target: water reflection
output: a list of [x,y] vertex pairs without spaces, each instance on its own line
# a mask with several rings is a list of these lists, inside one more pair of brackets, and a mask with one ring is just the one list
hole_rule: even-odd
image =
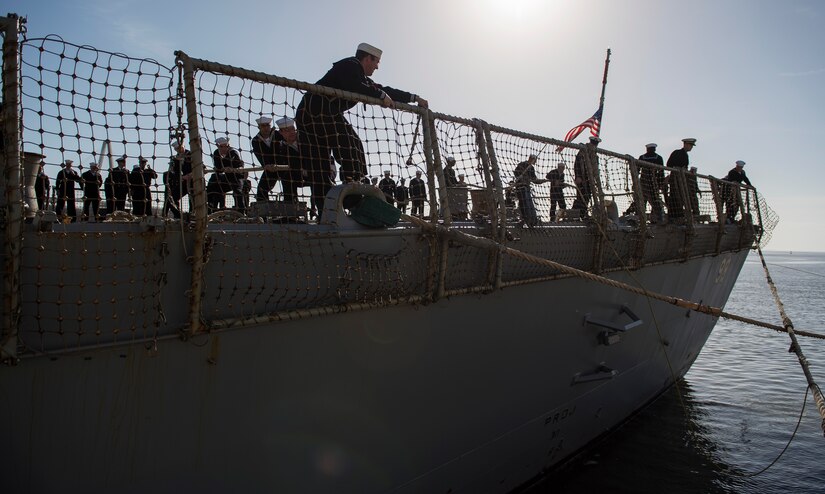
[[[803,420],[790,446],[785,448],[794,431],[805,392],[806,382],[795,355],[788,353],[789,340],[786,335],[726,320],[720,320],[686,378],[690,384],[681,383],[684,409],[674,388],[570,468],[554,475],[528,491],[532,494],[555,492],[590,492],[598,488],[605,492],[650,493],[695,493],[782,494],[822,493],[825,483],[825,465],[822,461],[822,442],[821,419],[810,396]],[[770,254],[766,253],[766,259],[788,313],[798,329],[819,329],[824,319],[823,298],[825,291],[825,253]],[[744,267],[724,310],[775,323],[781,323],[758,256],[751,254]],[[821,385],[824,381],[825,346],[818,340],[800,340],[815,378]],[[769,465],[769,469],[760,475],[752,475]]]
[[682,380],[678,390],[673,388],[572,465],[545,478],[541,483],[525,492],[532,494],[540,494],[554,492],[577,493],[589,493],[598,491],[616,493],[736,493],[741,472],[722,462],[721,447],[711,439],[711,434],[703,424],[708,414],[707,407],[696,399],[690,384]]

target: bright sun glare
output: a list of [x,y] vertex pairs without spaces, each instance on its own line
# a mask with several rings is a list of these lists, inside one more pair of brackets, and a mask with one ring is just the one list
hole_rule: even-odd
[[484,8],[493,18],[504,22],[525,20],[536,14],[540,7],[544,2],[541,0],[484,0],[481,4]]

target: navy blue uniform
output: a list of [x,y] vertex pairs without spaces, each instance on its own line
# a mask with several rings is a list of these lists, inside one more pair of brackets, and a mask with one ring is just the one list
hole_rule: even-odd
[[[343,115],[357,103],[349,99],[325,96],[308,92],[303,97],[297,109],[295,118],[301,144],[305,146],[309,154],[307,162],[309,178],[314,202],[322,204],[325,196],[332,184],[330,176],[330,155],[341,165],[340,175],[343,182],[352,181],[357,182],[367,174],[365,154],[362,141],[352,126]],[[354,55],[334,63],[332,67],[316,84],[378,98],[385,93],[396,102],[413,102],[414,96],[408,92],[379,85],[367,77],[359,60]]]

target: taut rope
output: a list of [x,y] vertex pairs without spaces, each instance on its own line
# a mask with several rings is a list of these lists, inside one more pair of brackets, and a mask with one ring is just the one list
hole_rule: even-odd
[[[413,216],[402,214],[401,218],[431,232],[443,235],[452,240],[482,249],[496,251],[536,264],[552,268],[568,274],[610,286],[674,305],[687,309],[717,317],[734,320],[780,332],[789,333],[788,328],[729,313],[718,308],[650,291],[562,264],[514,249],[489,239],[470,235],[466,233],[439,225],[434,225]],[[825,340],[825,335],[817,333],[804,331],[793,331],[796,335]]]
[[797,356],[808,383],[808,387],[812,391],[817,408],[822,419],[821,427],[825,436],[825,399],[819,386],[814,380],[809,368],[807,360],[802,351],[798,343],[796,336],[798,332],[794,330],[793,323],[784,310],[784,305],[779,296],[778,291],[772,279],[762,252],[760,247],[756,246],[764,269],[767,281],[773,295],[776,304],[783,321],[785,332],[787,332],[792,342],[789,351],[793,351]]

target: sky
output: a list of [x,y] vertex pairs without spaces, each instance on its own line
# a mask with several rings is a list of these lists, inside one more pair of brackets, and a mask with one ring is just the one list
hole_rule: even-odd
[[175,49],[200,58],[315,83],[335,61],[353,54],[358,42],[369,42],[385,51],[375,81],[408,90],[427,99],[433,111],[488,121],[496,125],[560,139],[571,128],[592,115],[598,106],[606,48],[612,49],[601,135],[603,148],[634,155],[644,154],[644,143],[656,142],[665,159],[688,136],[698,140],[690,158],[701,174],[723,177],[739,159],[747,162],[745,172],[780,219],[767,250],[825,251],[825,160],[816,146],[825,140],[825,99],[820,88],[825,87],[825,3],[818,0],[695,0],[689,3],[666,0],[420,0],[413,2],[358,0],[336,1],[233,1],[163,2],[155,0],[5,0],[3,10],[28,17],[28,36],[34,38],[56,33],[69,42],[173,65]]

